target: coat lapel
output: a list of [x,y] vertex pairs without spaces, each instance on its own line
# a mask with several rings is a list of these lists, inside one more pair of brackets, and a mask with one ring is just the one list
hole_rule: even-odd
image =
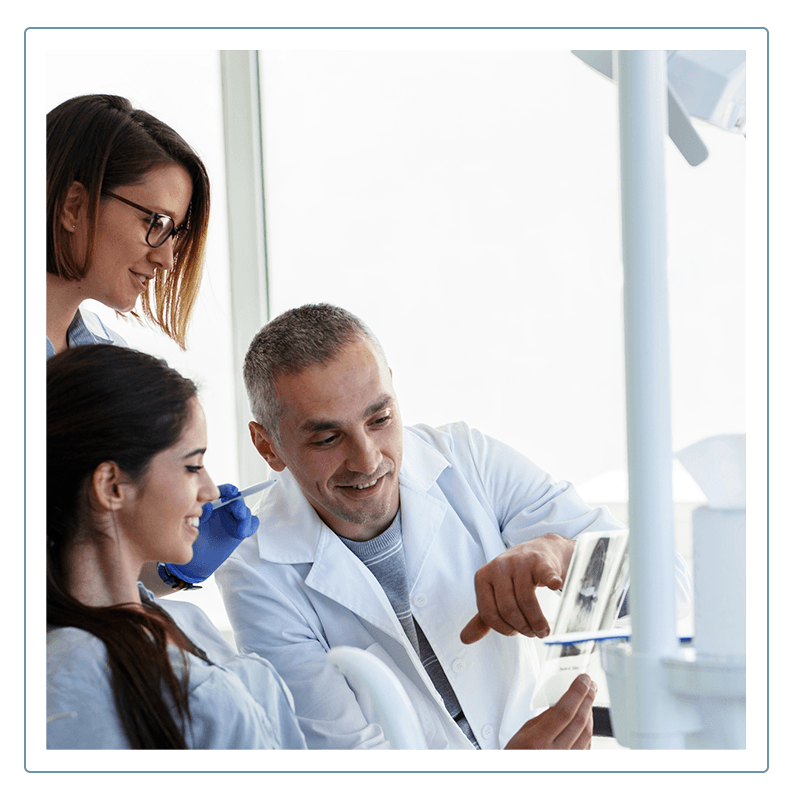
[[433,496],[432,489],[443,469],[449,466],[447,460],[431,446],[407,432],[404,438],[404,457],[401,471],[400,488],[404,551],[406,560],[409,588],[413,587],[417,581],[437,535],[441,530],[448,508],[444,501]]
[[[376,628],[407,646],[407,638],[384,592],[372,574],[318,517],[290,472],[285,470],[278,474],[275,486],[267,489],[260,499],[255,512],[262,521],[256,536],[260,557],[268,562],[290,564],[312,564],[304,582],[308,587],[343,606]],[[430,495],[429,491],[448,461],[429,445],[406,433],[404,440],[404,456],[400,476],[400,490],[404,546],[410,588],[415,583],[446,514],[446,503]]]
[[308,502],[299,486],[287,469],[278,474],[274,490],[266,489],[254,511],[262,522],[256,534],[259,556],[266,561],[285,564],[311,564],[304,581],[308,587],[339,604],[393,638],[401,641],[404,637],[403,630],[384,592],[372,574],[321,520]]

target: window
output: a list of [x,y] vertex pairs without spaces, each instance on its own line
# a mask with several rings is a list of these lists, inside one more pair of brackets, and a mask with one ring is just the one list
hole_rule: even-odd
[[[460,418],[513,445],[557,477],[575,482],[591,502],[623,500],[626,455],[617,88],[567,51],[302,51],[260,51],[271,314],[305,302],[330,301],[360,314],[382,340],[392,365],[405,422],[439,424]],[[709,435],[744,431],[744,138],[698,123],[712,156],[699,167],[689,167],[672,143],[666,140],[673,387],[673,437],[676,449]],[[676,482],[676,499],[700,499],[689,479]]]

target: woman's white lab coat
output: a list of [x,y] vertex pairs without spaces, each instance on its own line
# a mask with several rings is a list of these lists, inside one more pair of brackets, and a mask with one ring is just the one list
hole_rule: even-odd
[[[458,634],[476,611],[474,577],[476,570],[509,547],[550,532],[570,538],[587,529],[606,530],[622,527],[606,510],[587,507],[569,483],[557,482],[521,454],[459,422],[439,429],[423,426],[406,428],[400,482],[403,536],[412,610],[441,663],[481,748],[501,748],[532,714],[529,706],[538,666],[531,640],[522,636],[506,637],[494,632],[475,644],[463,645]],[[399,678],[417,711],[430,749],[472,747],[448,714],[378,582],[356,556],[321,522],[286,469],[262,496],[256,510],[261,522],[257,534],[242,544],[216,574],[240,649],[260,654],[274,664],[292,691],[299,719],[310,748],[364,748],[386,746],[370,698],[355,692],[325,657],[330,648],[340,645],[362,648],[381,658]]]

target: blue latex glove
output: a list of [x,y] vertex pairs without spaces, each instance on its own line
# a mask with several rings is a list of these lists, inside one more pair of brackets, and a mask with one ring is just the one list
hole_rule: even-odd
[[[255,533],[259,524],[258,518],[253,516],[243,499],[240,498],[212,511],[211,503],[204,504],[203,511],[199,521],[199,534],[193,545],[193,558],[188,563],[180,565],[166,564],[168,571],[173,575],[191,584],[199,583],[208,578],[228,557],[242,541]],[[228,483],[217,487],[223,500],[237,495],[240,489]]]

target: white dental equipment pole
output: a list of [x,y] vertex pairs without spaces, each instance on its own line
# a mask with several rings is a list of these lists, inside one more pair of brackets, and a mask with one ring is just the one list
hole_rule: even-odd
[[[726,548],[743,586],[745,506],[702,507],[693,514],[695,577],[704,579],[695,610],[695,647],[679,647],[672,570],[675,542],[671,480],[672,472],[667,282],[664,142],[667,133],[690,166],[701,164],[709,154],[689,118],[693,115],[725,130],[744,134],[746,123],[745,51],[575,51],[575,55],[595,70],[618,83],[625,304],[626,391],[628,438],[629,524],[631,643],[615,644],[612,639],[601,644],[601,659],[608,681],[614,736],[625,746],[637,749],[741,749],[745,746],[746,662],[736,635],[744,629],[744,601],[730,604],[716,587],[714,546]],[[744,483],[743,455],[733,454],[724,468]],[[703,636],[697,634],[697,621],[703,622]],[[717,636],[715,619],[725,631]]]
[[628,465],[629,485],[631,656],[630,719],[636,735],[636,748],[669,749],[684,747],[683,735],[670,729],[674,699],[659,676],[661,659],[676,656],[679,646],[676,628],[674,576],[675,537],[673,508],[668,295],[666,260],[666,215],[664,146],[667,133],[666,55],[664,51],[619,51],[615,53],[619,90],[619,106],[624,299]]

